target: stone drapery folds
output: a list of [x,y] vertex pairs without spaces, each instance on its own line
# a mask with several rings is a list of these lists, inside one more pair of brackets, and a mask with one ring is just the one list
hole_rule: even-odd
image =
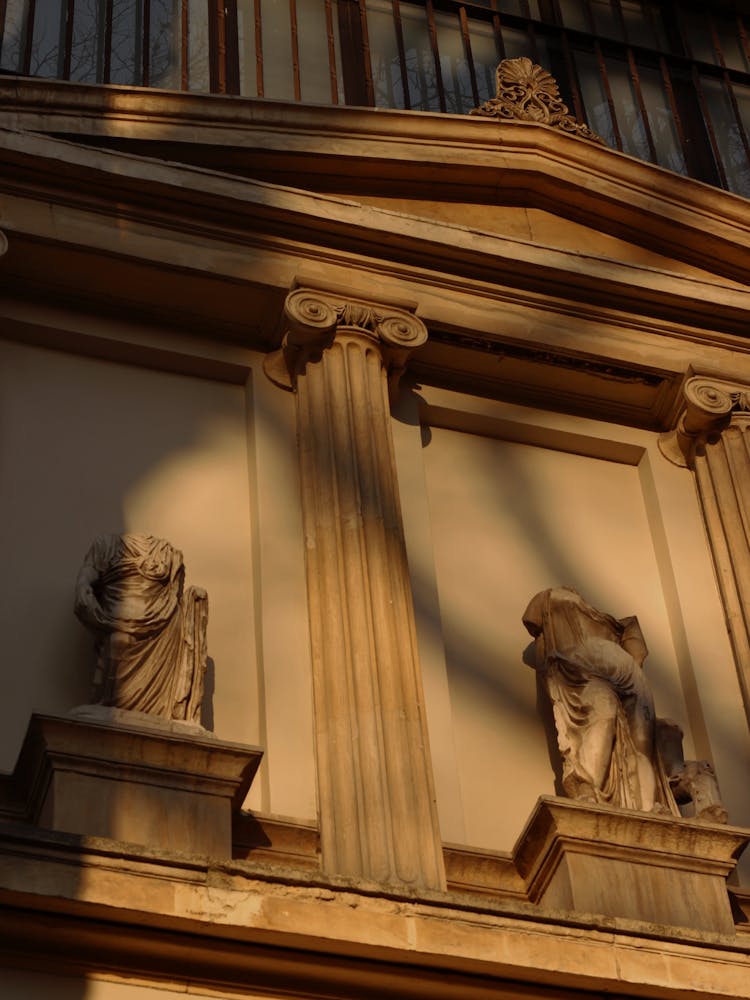
[[536,666],[551,700],[562,761],[562,784],[566,795],[582,802],[680,816],[678,805],[692,803],[692,816],[710,822],[726,822],[727,815],[721,804],[713,770],[707,762],[685,762],[682,752],[682,732],[674,722],[656,718],[653,698],[642,668],[648,651],[636,616],[618,619],[591,606],[573,588],[559,587],[542,591],[531,600],[522,619],[535,641]]
[[185,570],[181,553],[165,540],[142,534],[115,534],[97,537],[87,553],[76,583],[75,614],[96,636],[97,664],[93,696],[94,704],[144,713],[166,719],[195,723],[199,720],[206,663],[207,594],[197,587],[184,588]]

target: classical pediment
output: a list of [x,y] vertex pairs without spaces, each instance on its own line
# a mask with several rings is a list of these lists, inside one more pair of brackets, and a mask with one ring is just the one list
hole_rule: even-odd
[[[10,242],[1,278],[9,296],[31,295],[39,308],[71,307],[142,319],[267,350],[278,347],[281,303],[294,283],[335,285],[367,298],[375,281],[382,296],[416,310],[430,330],[430,342],[412,358],[416,375],[456,387],[591,414],[605,412],[628,422],[657,427],[668,425],[681,377],[705,345],[724,345],[728,359],[745,354],[750,302],[747,277],[750,210],[743,200],[548,128],[524,123],[345,108],[311,108],[267,102],[30,81],[0,82],[9,97],[0,174],[4,229]],[[33,336],[53,343],[58,335],[40,321]],[[29,335],[18,316],[5,324],[10,335]]]

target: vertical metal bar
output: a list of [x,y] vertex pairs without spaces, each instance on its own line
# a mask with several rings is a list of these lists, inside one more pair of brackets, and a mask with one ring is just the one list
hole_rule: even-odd
[[433,4],[432,0],[426,0],[426,9],[428,20],[428,25],[430,42],[436,73],[436,83],[440,108],[442,112],[446,112],[446,102],[441,70]]
[[[372,96],[372,75],[369,56],[369,45],[365,44],[362,34],[362,12],[360,6],[361,0],[337,0],[337,11],[342,64],[341,69],[345,103],[351,105],[365,105],[374,103]],[[367,51],[367,66],[361,65]],[[370,79],[370,89],[366,84]],[[362,59],[357,58],[361,52]]]
[[2,50],[3,41],[5,34],[5,24],[7,9],[7,0],[0,0],[0,53]]
[[750,145],[748,141],[748,137],[744,126],[728,70],[724,69],[723,75],[724,81],[730,101],[735,119],[740,139],[743,145],[746,156],[750,162]]
[[75,0],[67,0],[64,51],[63,78],[69,81],[71,72],[72,56],[73,30],[74,24]]
[[150,0],[143,0],[143,49],[142,72],[142,80],[144,86],[149,86],[150,80]]
[[637,66],[629,44],[626,49],[631,78],[633,84],[647,142],[651,161],[657,163],[657,158],[656,149],[651,130],[646,107],[642,92]]
[[296,0],[289,0],[290,21],[291,31],[291,46],[293,77],[294,95],[296,101],[301,101],[301,89],[299,55],[297,13]]
[[239,53],[239,35],[237,11],[237,0],[225,0],[224,12],[225,22],[225,37],[226,53],[225,57],[226,87],[226,92],[232,94],[239,94],[240,88]]
[[[574,112],[578,121],[588,121],[580,91],[575,63],[569,42],[567,31],[563,29],[559,34],[562,50],[570,85],[570,90],[573,98]],[[558,0],[554,0],[554,12],[559,24],[563,25],[563,19]]]
[[408,76],[405,52],[405,47],[403,35],[403,30],[399,0],[392,0],[393,13],[395,26],[397,45],[400,69],[401,72],[405,109],[411,109],[411,103],[408,80]]
[[615,16],[620,28],[622,34],[622,38],[627,45],[629,45],[629,40],[621,5],[619,0],[610,0],[614,5]]
[[261,0],[254,0],[255,50],[256,48],[256,86],[257,94],[260,98],[264,96],[263,48],[262,41],[262,23]]
[[726,68],[725,62],[719,39],[714,20],[709,10],[706,11],[707,15],[712,44],[718,63],[721,67]]
[[531,53],[533,62],[538,64],[540,63],[538,46],[535,33],[531,19],[529,19],[527,23],[527,32],[529,39]]
[[750,43],[748,39],[748,33],[740,13],[737,13],[736,18],[738,32],[748,66],[750,66]]
[[647,3],[645,9],[647,18],[650,24],[654,41],[654,47],[657,51],[662,52],[660,35],[656,20],[651,3]]
[[35,14],[35,8],[36,4],[35,0],[29,0],[29,5],[26,20],[26,31],[24,41],[24,50],[21,71],[22,75],[29,75],[30,71],[33,39],[33,33]]
[[659,65],[665,90],[681,147],[686,168],[689,172],[690,152],[675,97],[670,74],[666,60],[663,55],[659,55]]
[[325,14],[327,37],[327,44],[331,93],[331,101],[333,105],[338,104],[338,91],[336,67],[334,27],[333,23],[332,0],[325,0]]
[[468,20],[466,13],[465,6],[459,7],[459,18],[464,49],[465,55],[468,63],[472,97],[476,108],[480,104],[476,76],[471,47]]
[[226,93],[226,24],[225,17],[224,0],[214,0],[214,15],[216,19],[216,89],[218,93],[222,94]]
[[691,67],[692,73],[693,84],[696,91],[701,112],[707,130],[712,151],[716,167],[720,180],[721,186],[728,190],[728,183],[727,178],[713,125],[700,81],[697,65],[694,62]]
[[616,114],[615,106],[607,73],[606,66],[599,41],[594,41],[594,52],[599,70],[610,114],[615,142],[619,150],[623,149],[622,139]]
[[503,61],[506,57],[506,52],[505,45],[502,33],[502,27],[500,15],[497,11],[497,0],[491,0],[491,9],[494,11],[492,20],[498,61]]
[[747,135],[745,131],[728,69],[724,57],[715,23],[712,15],[708,12],[708,17],[713,46],[722,69],[722,79],[729,98],[739,135],[747,158],[750,159],[750,148]]
[[112,46],[113,24],[113,0],[106,0],[105,9],[104,51],[103,83],[111,83],[111,66]]
[[180,59],[181,69],[181,89],[186,92],[189,88],[189,13],[188,0],[181,0],[181,55]]
[[373,81],[367,19],[366,0],[359,0],[358,5],[360,31],[362,42],[362,58],[365,75],[365,84],[367,96],[367,101],[370,106],[374,106],[375,102],[374,85]]
[[583,0],[583,7],[586,18],[589,24],[589,29],[592,34],[596,34],[597,33],[595,21],[592,9],[589,0]]

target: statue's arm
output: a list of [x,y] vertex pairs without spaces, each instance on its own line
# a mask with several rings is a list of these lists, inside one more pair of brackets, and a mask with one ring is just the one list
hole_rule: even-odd
[[637,617],[632,616],[624,619],[621,619],[619,623],[623,628],[620,644],[625,650],[641,668],[648,653],[648,651]]
[[75,590],[75,603],[74,608],[76,616],[85,624],[97,629],[111,629],[111,624],[103,611],[94,591],[94,587],[99,575],[95,567],[91,563],[85,562],[78,575]]

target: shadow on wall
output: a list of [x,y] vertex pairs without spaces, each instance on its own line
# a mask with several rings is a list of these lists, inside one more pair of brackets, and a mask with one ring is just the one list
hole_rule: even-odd
[[[519,767],[537,757],[537,780],[548,785],[533,790],[533,796],[561,792],[561,766],[549,700],[531,673],[533,658],[520,617],[533,594],[550,586],[571,585],[599,607],[620,618],[637,613],[652,653],[645,662],[645,674],[655,695],[657,716],[677,718],[686,730],[686,751],[692,752],[688,716],[657,559],[637,468],[462,432],[425,428],[422,433],[440,604],[432,596],[432,566],[416,564],[410,552],[416,611],[421,630],[429,630],[431,647],[444,645],[454,713],[473,705],[478,719],[490,704],[496,706],[498,735],[487,720],[485,746],[477,745],[472,728],[454,716],[454,733],[459,759],[471,760],[474,767],[463,766],[464,775],[480,768],[485,786],[492,783],[491,739],[498,748],[503,741]],[[725,759],[743,760],[748,754],[737,731],[710,734]],[[396,418],[415,426],[421,398],[415,392],[410,405],[399,406]],[[477,816],[491,808],[484,802]],[[526,816],[518,816],[518,831]],[[476,846],[490,847],[486,839]]]
[[[211,657],[224,667],[229,658],[252,662],[251,591],[248,563],[250,549],[245,402],[243,387],[54,352],[44,349],[3,342],[0,370],[0,470],[5,484],[0,536],[5,565],[12,568],[12,582],[2,603],[7,660],[19,665],[18,684],[9,689],[0,746],[0,768],[11,769],[31,710],[62,714],[89,700],[94,660],[92,637],[72,616],[75,577],[95,536],[137,530],[166,538],[185,552],[188,579],[211,589],[215,607],[209,634]],[[204,721],[213,727],[215,678],[211,674]],[[230,697],[248,696],[247,684]]]

